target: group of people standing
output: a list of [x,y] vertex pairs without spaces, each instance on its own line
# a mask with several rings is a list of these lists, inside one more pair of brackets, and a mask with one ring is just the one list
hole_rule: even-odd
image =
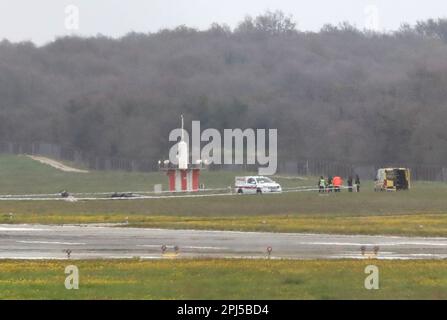
[[[320,178],[318,182],[319,192],[319,193],[334,192],[341,192],[341,191],[343,184],[343,179],[339,176],[333,176],[335,177],[330,176],[326,179],[322,176],[320,176]],[[354,186],[355,184],[355,188],[356,192],[360,192],[360,180],[359,175],[355,174],[355,181],[352,176],[349,176],[347,180],[348,188],[348,192],[353,192]]]

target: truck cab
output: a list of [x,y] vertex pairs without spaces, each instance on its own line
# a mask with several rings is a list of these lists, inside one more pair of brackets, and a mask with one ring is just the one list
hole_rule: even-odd
[[278,183],[267,177],[261,176],[244,176],[240,177],[235,177],[235,192],[239,194],[252,194],[273,193],[278,193],[282,192],[282,188]]

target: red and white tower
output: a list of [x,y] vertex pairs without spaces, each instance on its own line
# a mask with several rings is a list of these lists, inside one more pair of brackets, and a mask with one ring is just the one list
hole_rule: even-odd
[[182,131],[181,140],[178,144],[178,150],[177,155],[178,165],[176,166],[167,161],[163,163],[161,169],[167,173],[169,180],[169,190],[172,192],[195,192],[199,191],[199,181],[200,171],[202,167],[201,162],[194,165],[188,163],[189,156],[188,143],[184,141],[184,120],[182,114],[181,119]]

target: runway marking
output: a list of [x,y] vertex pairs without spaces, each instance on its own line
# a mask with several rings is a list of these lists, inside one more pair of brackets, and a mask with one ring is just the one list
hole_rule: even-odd
[[161,244],[159,245],[136,245],[136,247],[144,247],[157,248],[161,248],[162,245]]
[[303,245],[318,245],[339,246],[372,246],[376,245],[381,246],[395,246],[410,245],[431,246],[443,246],[447,247],[447,243],[427,242],[387,242],[383,243],[379,242],[373,243],[356,243],[348,242],[350,243],[344,242],[301,242],[298,244]]
[[4,259],[13,260],[67,260],[67,258],[58,257],[50,256],[42,256],[32,257],[14,256],[0,256],[0,260]]
[[417,256],[424,257],[439,257],[443,258],[447,257],[447,255],[445,254],[424,254],[420,253],[422,254],[409,254],[407,255],[412,256],[419,257]]
[[226,247],[220,247],[204,246],[184,246],[180,248],[194,249],[213,250],[226,250],[230,248]]
[[[231,248],[226,247],[222,247],[204,246],[179,246],[180,249],[184,248],[186,249],[190,249],[215,250],[227,250]],[[138,247],[158,248],[159,248],[163,245],[159,244],[161,245],[135,245]],[[167,245],[168,248],[172,248],[175,246],[173,245]]]
[[0,231],[50,231],[50,229],[31,228],[26,228],[8,227],[0,227]]
[[17,243],[34,244],[48,244],[65,245],[86,245],[86,243],[67,242],[66,242],[48,241],[16,241]]

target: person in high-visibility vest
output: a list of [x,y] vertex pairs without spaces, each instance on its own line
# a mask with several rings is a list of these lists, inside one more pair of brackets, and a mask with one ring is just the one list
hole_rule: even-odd
[[333,183],[335,191],[335,192],[339,192],[341,191],[341,187],[343,183],[343,181],[341,177],[337,176],[336,175],[333,179]]
[[326,185],[326,181],[323,176],[320,176],[320,178],[318,184],[319,189],[319,193],[324,193],[325,191]]

